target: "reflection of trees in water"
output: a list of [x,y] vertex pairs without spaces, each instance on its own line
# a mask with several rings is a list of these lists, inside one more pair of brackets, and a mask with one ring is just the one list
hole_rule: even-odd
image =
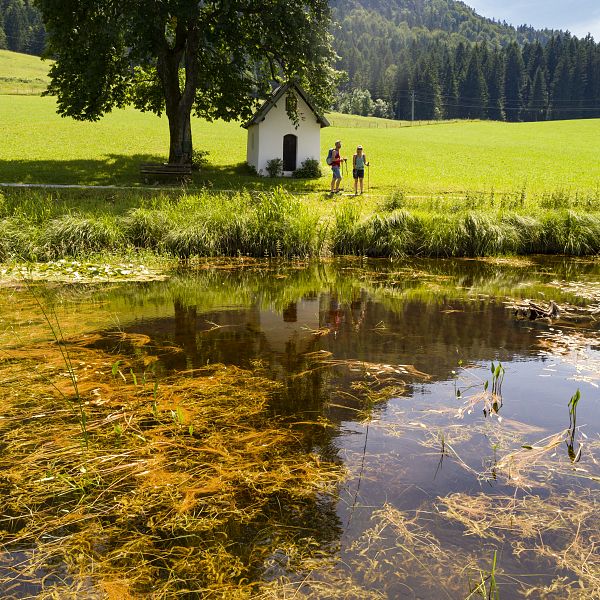
[[[411,364],[438,380],[448,379],[460,359],[467,363],[497,360],[507,361],[516,356],[530,355],[536,350],[528,327],[511,319],[500,302],[491,298],[465,300],[465,285],[475,293],[480,282],[500,281],[512,285],[521,284],[524,276],[535,270],[475,261],[413,261],[400,265],[415,275],[411,277],[388,262],[369,261],[363,269],[359,262],[351,260],[303,269],[285,269],[209,272],[172,283],[172,313],[164,317],[136,323],[125,330],[145,333],[162,344],[176,344],[183,352],[163,356],[162,365],[168,371],[194,368],[211,363],[233,364],[247,368],[260,361],[271,377],[286,384],[284,390],[272,404],[279,414],[303,414],[308,418],[322,415],[333,390],[348,387],[354,379],[338,369],[323,369],[297,379],[296,374],[312,369],[306,353],[328,351],[337,359],[393,364]],[[429,279],[435,281],[434,287],[414,297],[414,288]],[[166,284],[160,283],[157,288],[164,297]],[[146,286],[147,301],[151,301],[151,287]],[[338,414],[338,418],[352,418],[350,414]]]

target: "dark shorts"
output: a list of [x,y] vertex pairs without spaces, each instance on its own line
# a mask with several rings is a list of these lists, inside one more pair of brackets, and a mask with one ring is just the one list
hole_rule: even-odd
[[356,179],[364,179],[364,173],[365,173],[364,169],[353,169],[353,178]]

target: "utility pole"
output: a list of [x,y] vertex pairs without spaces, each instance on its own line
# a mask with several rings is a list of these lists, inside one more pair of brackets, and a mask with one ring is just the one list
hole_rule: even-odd
[[414,122],[415,116],[415,94],[414,90],[411,90],[411,121]]

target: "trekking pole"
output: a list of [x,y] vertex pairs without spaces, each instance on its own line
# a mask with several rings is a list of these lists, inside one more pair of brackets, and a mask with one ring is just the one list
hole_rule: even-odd
[[367,165],[367,188],[368,194],[370,191],[370,165],[371,164]]

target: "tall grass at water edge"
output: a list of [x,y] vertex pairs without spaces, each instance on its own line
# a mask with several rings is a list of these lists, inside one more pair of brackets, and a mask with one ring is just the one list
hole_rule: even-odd
[[167,197],[151,199],[123,213],[56,209],[51,202],[31,202],[0,204],[0,261],[15,260],[51,260],[65,256],[76,257],[99,252],[117,252],[132,248],[142,248],[181,258],[196,256],[243,255],[262,257],[318,256],[324,253],[326,227],[321,221],[320,215],[309,209],[301,199],[281,190],[254,195],[244,192],[233,194],[212,194],[208,192],[171,198]]
[[216,195],[205,193],[199,195],[187,196],[162,208],[139,208],[131,211],[123,221],[125,237],[138,247],[149,247],[178,257],[230,255],[269,256],[313,256],[321,254],[324,240],[318,215],[311,214],[300,199],[281,190],[254,196],[246,192],[230,195],[226,194]]
[[303,198],[278,190],[254,194],[246,191],[230,194],[205,191],[196,194],[110,199],[103,203],[85,196],[70,195],[68,203],[38,191],[0,196],[0,261],[43,261],[66,257],[82,257],[94,253],[117,253],[134,249],[147,249],[163,255],[185,258],[196,256],[313,257],[333,254],[379,257],[395,257],[409,255],[439,257],[472,257],[510,254],[566,254],[578,256],[600,254],[600,215],[595,198],[554,194],[533,200],[522,193],[496,197],[492,194],[453,199],[440,197],[414,199],[397,192],[380,201],[349,198],[333,202],[315,198]]
[[564,254],[576,256],[594,255],[600,253],[600,214],[584,214],[570,210],[550,211],[540,216],[524,215],[516,213],[494,213],[470,210],[457,213],[433,213],[400,209],[387,213],[381,212],[362,219],[354,207],[347,205],[337,213],[332,234],[332,249],[334,254],[362,255],[372,257],[395,257],[409,255],[436,257],[478,257],[499,255]]

